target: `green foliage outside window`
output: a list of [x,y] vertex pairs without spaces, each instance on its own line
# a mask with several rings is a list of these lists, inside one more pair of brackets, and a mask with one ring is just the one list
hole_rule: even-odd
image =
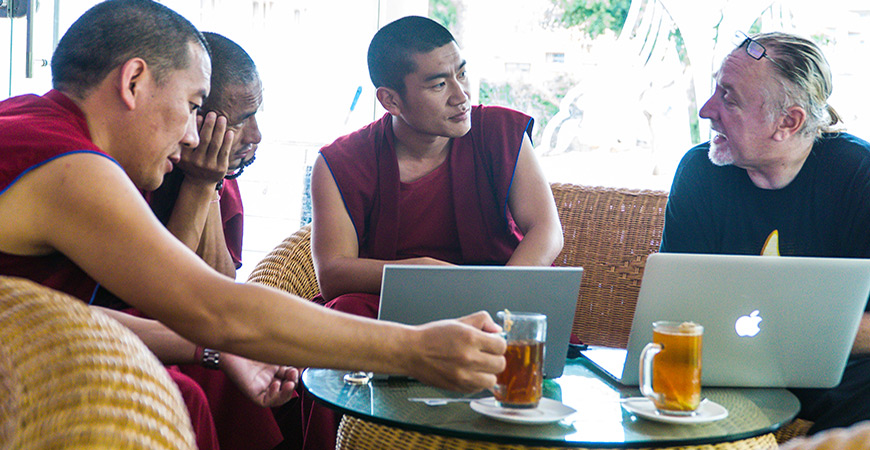
[[430,0],[429,5],[429,17],[450,30],[454,30],[457,20],[457,9],[452,0]]
[[631,0],[552,0],[556,10],[555,22],[567,28],[574,27],[580,27],[590,38],[594,38],[604,33],[608,29],[618,34],[621,30],[631,5]]
[[549,119],[553,117],[559,110],[559,103],[566,93],[576,82],[563,76],[550,81],[541,86],[515,81],[508,83],[495,83],[485,80],[481,80],[479,93],[481,104],[503,106],[519,110],[535,118],[535,123],[532,138],[534,144],[538,145],[542,137],[543,131]]

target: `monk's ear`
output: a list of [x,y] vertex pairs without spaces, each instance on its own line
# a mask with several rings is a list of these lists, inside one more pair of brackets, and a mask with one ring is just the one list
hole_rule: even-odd
[[794,135],[799,134],[807,120],[807,113],[801,106],[792,106],[786,110],[786,112],[780,116],[773,138],[778,141],[783,141]]
[[385,87],[379,87],[376,91],[376,97],[385,110],[394,115],[399,115],[402,108],[402,99],[398,92],[391,88]]
[[128,109],[135,109],[138,101],[141,97],[143,93],[144,81],[149,72],[147,63],[142,58],[132,58],[126,62],[120,67],[119,74],[119,84],[118,88],[122,101]]

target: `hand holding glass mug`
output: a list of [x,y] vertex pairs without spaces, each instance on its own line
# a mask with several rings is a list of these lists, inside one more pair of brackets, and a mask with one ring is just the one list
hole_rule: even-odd
[[496,321],[502,328],[507,344],[507,349],[505,353],[506,367],[504,371],[497,376],[497,382],[493,392],[498,406],[505,408],[536,408],[542,396],[544,345],[546,338],[546,316],[538,313],[514,313],[506,310],[496,313]]
[[653,323],[653,342],[646,345],[640,356],[640,389],[642,394],[653,402],[660,413],[676,415],[693,415],[701,402],[701,358],[703,327],[692,322],[676,322],[658,321]]

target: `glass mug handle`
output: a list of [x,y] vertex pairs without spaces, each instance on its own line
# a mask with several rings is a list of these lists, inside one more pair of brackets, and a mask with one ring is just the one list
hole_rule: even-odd
[[662,346],[657,343],[648,343],[641,352],[639,368],[640,388],[641,394],[646,397],[655,402],[659,402],[661,394],[655,393],[652,386],[652,365],[654,357],[662,350]]

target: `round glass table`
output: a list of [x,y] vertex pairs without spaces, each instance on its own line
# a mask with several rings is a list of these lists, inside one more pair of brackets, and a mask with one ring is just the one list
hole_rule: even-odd
[[[561,377],[544,381],[544,396],[569,406],[577,411],[558,422],[534,425],[509,423],[491,418],[472,410],[468,400],[489,397],[486,392],[470,395],[464,395],[428,386],[413,380],[372,380],[365,384],[353,384],[345,381],[346,371],[307,368],[302,377],[305,389],[326,405],[338,411],[373,423],[424,434],[479,441],[540,446],[620,448],[691,446],[744,440],[772,433],[793,419],[799,410],[798,399],[785,389],[751,388],[708,388],[702,390],[702,396],[728,410],[727,417],[712,422],[697,424],[675,424],[649,420],[623,409],[623,398],[640,396],[638,389],[612,383],[603,377],[583,358],[569,360]],[[445,398],[462,400],[431,406],[423,402],[409,399]]]

